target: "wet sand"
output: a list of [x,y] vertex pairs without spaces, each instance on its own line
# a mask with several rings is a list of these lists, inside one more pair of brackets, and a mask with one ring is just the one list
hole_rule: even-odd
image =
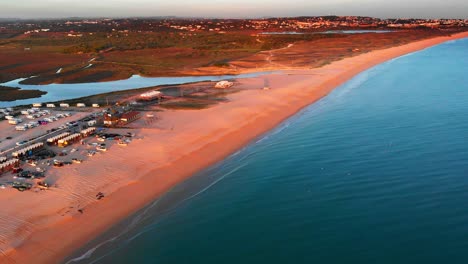
[[[50,177],[55,178],[59,187],[48,191],[20,193],[12,189],[0,190],[0,249],[4,255],[0,255],[0,263],[54,263],[59,262],[112,226],[151,202],[175,185],[190,177],[195,173],[221,160],[271,129],[300,110],[321,98],[338,86],[364,70],[393,58],[429,47],[449,40],[468,37],[468,32],[448,37],[438,37],[388,49],[375,51],[338,61],[320,68],[305,70],[287,71],[257,78],[237,80],[236,87],[243,88],[242,92],[229,95],[230,103],[221,103],[208,109],[167,111],[158,114],[159,120],[136,131],[139,137],[127,147],[113,146],[105,153],[91,158],[84,163],[51,171]],[[94,198],[98,191],[106,194],[104,199],[98,201]],[[270,90],[263,90],[264,79],[268,79]],[[82,208],[83,214],[77,211]]]

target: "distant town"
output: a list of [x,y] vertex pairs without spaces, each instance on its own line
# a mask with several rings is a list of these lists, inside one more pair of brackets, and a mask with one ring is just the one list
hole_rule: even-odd
[[349,16],[321,16],[316,17],[275,18],[257,19],[195,19],[173,18],[138,18],[116,19],[105,18],[99,19],[84,19],[42,20],[0,20],[0,37],[9,37],[21,34],[36,34],[46,32],[67,32],[68,37],[82,37],[83,33],[104,32],[120,32],[124,33],[133,32],[175,32],[179,31],[196,32],[212,32],[253,31],[317,31],[334,29],[338,30],[349,29],[422,29],[426,28],[435,29],[444,29],[468,26],[468,19],[382,19],[369,17]]

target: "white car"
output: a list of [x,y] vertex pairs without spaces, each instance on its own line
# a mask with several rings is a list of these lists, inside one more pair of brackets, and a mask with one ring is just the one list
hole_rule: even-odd
[[27,143],[27,141],[21,141],[16,143],[17,146],[21,146]]
[[16,126],[15,129],[17,131],[26,131],[29,127],[26,125],[22,125],[20,126]]
[[101,151],[107,151],[107,148],[104,146],[98,146],[97,145],[96,150]]

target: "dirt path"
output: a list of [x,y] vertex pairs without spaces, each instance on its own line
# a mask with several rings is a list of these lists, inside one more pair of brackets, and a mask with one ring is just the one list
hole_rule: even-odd
[[269,65],[275,67],[285,67],[284,65],[274,62],[273,61],[273,57],[276,55],[273,53],[280,51],[288,49],[294,46],[294,44],[288,44],[288,46],[279,49],[273,50],[268,51],[268,55],[265,60],[266,60]]

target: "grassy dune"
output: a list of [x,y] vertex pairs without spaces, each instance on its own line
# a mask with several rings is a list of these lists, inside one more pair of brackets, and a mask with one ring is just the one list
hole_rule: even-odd
[[12,101],[24,99],[37,98],[47,93],[47,92],[42,91],[38,90],[23,90],[19,89],[21,88],[0,86],[0,101]]
[[[268,35],[240,31],[223,34],[207,32],[190,33],[158,32],[124,33],[115,32],[111,34],[103,33],[85,34],[79,38],[72,38],[56,33],[14,37],[0,41],[0,82],[22,77],[39,76],[25,81],[29,84],[97,82],[124,79],[136,74],[151,76],[209,75],[245,72],[263,68],[274,69],[301,67],[313,68],[323,66],[327,63],[373,50],[385,48],[450,33],[438,30],[408,30],[382,34],[371,33],[365,34],[322,34]],[[295,44],[291,48],[285,49],[289,44]],[[57,73],[58,68],[62,68],[61,72]]]

